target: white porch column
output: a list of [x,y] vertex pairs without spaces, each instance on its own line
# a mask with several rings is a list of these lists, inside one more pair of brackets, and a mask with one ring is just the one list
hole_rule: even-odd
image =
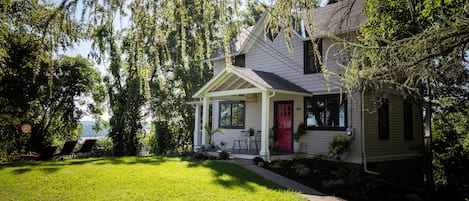
[[[202,120],[202,140],[201,145],[203,145],[208,144],[207,137],[207,132],[205,128],[205,125],[207,125],[209,121],[209,98],[206,96],[204,96],[203,99],[203,103]],[[210,124],[209,126],[211,126]]]
[[261,147],[259,155],[263,157],[266,161],[270,157],[269,148],[269,118],[270,120],[269,116],[270,110],[269,112],[270,104],[270,99],[269,95],[267,91],[263,91],[262,93],[262,97],[261,124]]
[[200,148],[201,143],[199,139],[200,139],[201,131],[200,132],[201,124],[200,119],[201,121],[200,113],[200,109],[201,105],[197,104],[195,106],[195,117],[194,134],[193,144],[194,150]]

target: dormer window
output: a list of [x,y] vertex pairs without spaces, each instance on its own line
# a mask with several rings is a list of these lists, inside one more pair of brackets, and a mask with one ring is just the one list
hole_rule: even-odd
[[[316,56],[313,47],[312,42],[309,40],[304,42],[304,74],[320,73],[321,72],[321,68],[318,56]],[[315,41],[318,47],[318,48],[320,55],[321,60],[323,55],[322,50],[322,39],[316,39]]]

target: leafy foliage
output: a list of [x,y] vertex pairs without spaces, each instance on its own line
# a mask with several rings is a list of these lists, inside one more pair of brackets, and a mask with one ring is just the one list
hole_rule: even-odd
[[[213,145],[216,144],[213,141],[213,136],[217,133],[224,134],[224,130],[219,128],[213,129],[208,125],[208,124],[204,126],[205,129],[209,137],[209,143]],[[253,132],[254,134],[254,131]]]
[[433,135],[433,142],[434,158],[433,158],[435,181],[436,187],[442,194],[451,195],[454,200],[462,200],[469,197],[467,190],[469,187],[467,182],[469,179],[469,147],[466,145],[469,138],[469,102],[452,98],[445,98],[438,101],[439,108],[434,114],[434,122],[432,128],[434,130]]
[[328,147],[329,149],[329,154],[328,152],[329,157],[336,160],[340,160],[343,153],[347,152],[352,140],[351,137],[347,136],[340,135],[336,135],[332,138],[334,139],[329,143]]
[[152,135],[151,141],[152,153],[159,154],[165,154],[175,149],[175,141],[172,134],[171,129],[167,122],[163,122],[159,121],[161,122],[154,122],[155,131],[154,135]]
[[[56,66],[50,71],[48,63],[43,60],[51,59],[34,54],[40,46],[23,36],[13,35],[9,41],[10,45],[8,49],[9,59],[7,65],[9,73],[0,77],[1,116],[2,122],[1,128],[2,144],[5,143],[1,150],[9,153],[31,151],[41,152],[43,147],[58,141],[76,139],[79,134],[77,129],[79,120],[82,116],[84,107],[80,108],[76,99],[81,96],[87,96],[94,97],[98,104],[102,101],[103,90],[99,74],[88,61],[80,57],[73,58],[64,56],[52,63]],[[34,125],[31,134],[23,134],[18,129],[20,124],[26,121]],[[88,107],[92,113],[100,113],[100,106],[89,103]],[[30,66],[36,62],[41,64],[37,71]],[[50,76],[53,84],[49,84]]]
[[[60,140],[77,138],[78,134],[77,123],[86,108],[92,113],[98,114],[103,111],[100,105],[103,97],[99,74],[93,69],[88,61],[80,57],[72,58],[54,55],[61,48],[69,47],[81,37],[81,27],[70,17],[56,12],[56,6],[47,2],[29,1],[19,1],[1,0],[0,5],[0,18],[2,22],[0,26],[0,135],[0,155],[4,156],[26,151],[33,151],[40,152],[44,146]],[[33,125],[32,132],[26,135],[19,132],[19,124],[27,122]],[[86,96],[94,98],[97,104],[92,104],[90,99],[83,101],[84,107],[80,107],[77,99],[81,96]]]

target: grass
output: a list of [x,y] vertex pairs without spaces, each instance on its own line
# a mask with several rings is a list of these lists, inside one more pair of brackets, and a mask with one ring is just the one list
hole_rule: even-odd
[[20,162],[0,164],[0,200],[182,200],[186,201],[191,200],[305,200],[300,194],[286,190],[235,164],[212,161],[195,162],[182,160],[177,158],[153,157],[117,157],[113,158],[74,159],[62,161],[34,162]]

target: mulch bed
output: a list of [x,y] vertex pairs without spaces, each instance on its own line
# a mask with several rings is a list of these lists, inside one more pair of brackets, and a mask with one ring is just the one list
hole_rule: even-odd
[[348,200],[374,200],[381,201],[417,200],[421,199],[421,196],[411,190],[395,185],[388,183],[377,176],[366,174],[360,169],[329,161],[317,159],[298,159],[294,160],[275,162],[265,165],[264,168],[272,171],[310,187],[326,194],[342,198]]

